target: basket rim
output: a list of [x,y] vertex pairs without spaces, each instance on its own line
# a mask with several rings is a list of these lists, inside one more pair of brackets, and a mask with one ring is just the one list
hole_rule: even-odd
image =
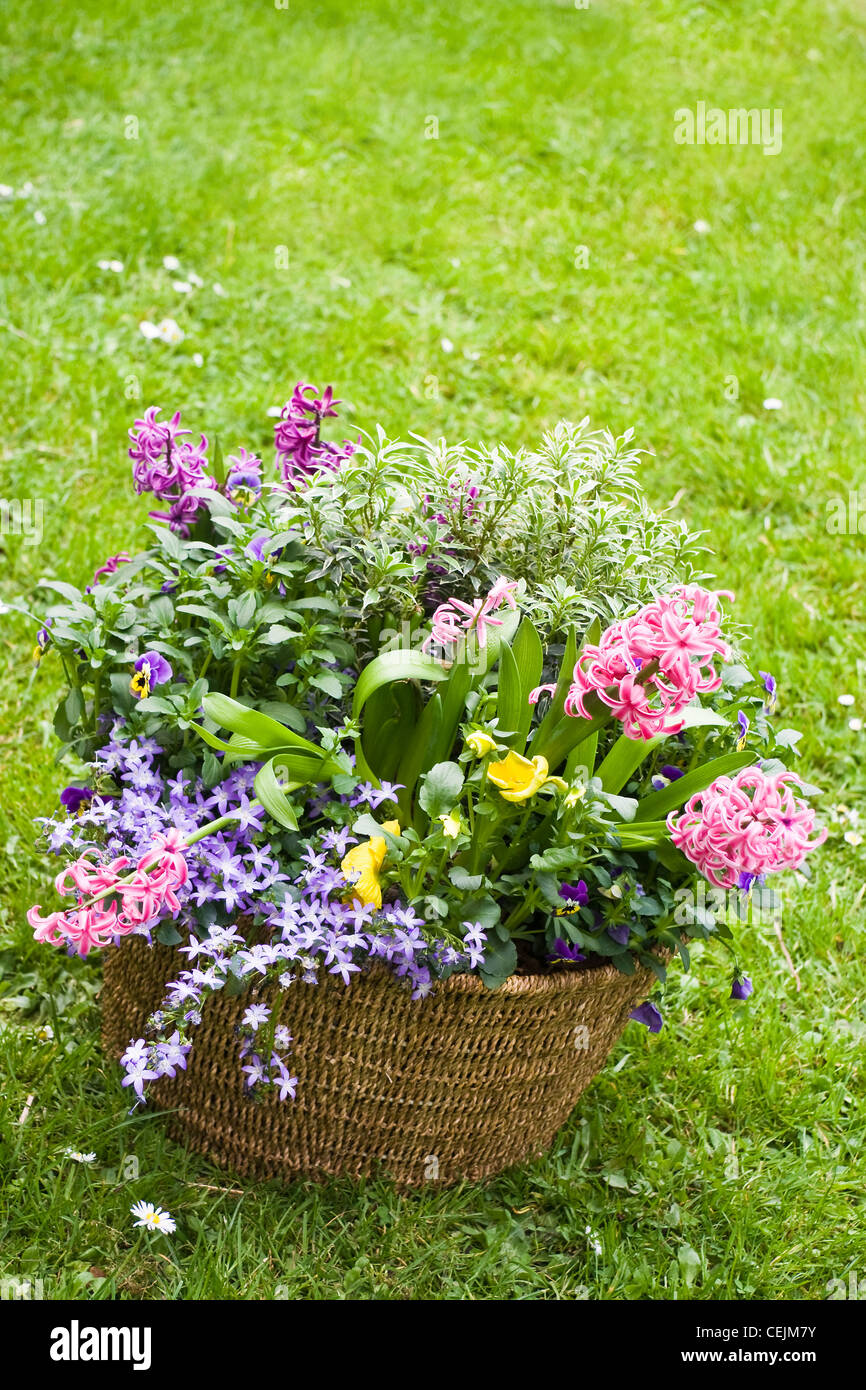
[[437,983],[435,992],[464,993],[490,996],[513,995],[545,995],[561,993],[571,993],[592,989],[605,989],[623,979],[623,975],[611,962],[600,962],[533,975],[511,975],[492,992],[477,975],[463,974],[454,975]]

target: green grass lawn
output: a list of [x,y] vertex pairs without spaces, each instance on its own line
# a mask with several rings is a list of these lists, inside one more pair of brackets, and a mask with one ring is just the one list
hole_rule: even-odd
[[[45,1298],[825,1298],[828,1280],[866,1273],[863,1218],[864,850],[846,842],[834,806],[862,803],[864,733],[848,728],[864,711],[863,535],[828,532],[827,501],[856,488],[864,472],[865,163],[858,119],[866,74],[863,5],[809,0],[630,3],[535,0],[438,6],[411,0],[267,4],[84,0],[69,8],[12,0],[0,19],[4,139],[0,182],[30,195],[0,199],[0,497],[43,501],[44,538],[0,537],[3,598],[27,592],[48,571],[82,584],[107,554],[134,548],[147,503],[131,494],[125,430],[146,404],[182,409],[191,428],[265,450],[272,431],[266,408],[284,402],[297,378],[334,383],[352,425],[526,444],[562,416],[638,431],[649,498],[708,531],[717,571],[753,632],[755,664],[777,674],[784,722],[803,728],[801,772],[827,790],[822,808],[835,827],[808,883],[785,883],[781,942],[768,926],[744,932],[743,960],[757,987],[748,1005],[728,1002],[729,962],[718,951],[697,952],[691,976],[673,978],[659,1037],[633,1024],[546,1159],[486,1185],[399,1199],[386,1182],[244,1186],[166,1140],[156,1113],[128,1114],[117,1071],[98,1052],[98,962],[75,964],[32,944],[23,912],[46,894],[53,867],[34,850],[32,817],[48,812],[67,777],[54,765],[51,720],[60,676],[49,660],[33,683],[32,634],[17,617],[0,617],[0,1074],[0,1274],[43,1280]],[[782,109],[783,149],[674,144],[674,111],[696,105]],[[179,1223],[172,1240],[132,1232],[129,1205],[141,1197],[167,1206]],[[171,316],[187,335],[179,347],[144,340],[138,322]],[[171,285],[191,272],[205,283],[184,296]],[[66,1147],[97,1153],[89,1167],[64,1157]]]

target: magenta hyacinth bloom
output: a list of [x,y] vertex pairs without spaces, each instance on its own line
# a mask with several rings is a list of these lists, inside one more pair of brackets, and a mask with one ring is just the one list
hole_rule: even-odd
[[[585,700],[591,694],[601,700],[621,722],[626,737],[647,740],[661,733],[677,733],[684,727],[683,712],[697,694],[718,690],[722,680],[714,665],[716,657],[729,659],[729,647],[721,636],[720,598],[734,598],[728,591],[713,592],[691,583],[660,597],[629,618],[613,623],[602,635],[598,644],[585,645],[574,668],[574,680],[565,702],[565,714],[593,718]],[[642,671],[652,662],[653,672],[641,680]],[[534,703],[541,692],[550,686],[533,691],[530,700]]]
[[168,422],[159,422],[160,407],[150,407],[129,433],[131,444],[128,455],[132,461],[134,486],[137,493],[151,492],[166,509],[149,513],[153,519],[166,521],[177,534],[188,536],[190,526],[204,503],[195,490],[215,488],[216,482],[207,471],[207,438],[202,435],[197,446],[184,437],[192,432],[180,428],[180,412],[176,412]]
[[108,558],[100,568],[96,571],[92,582],[94,585],[98,583],[102,576],[114,574],[121,564],[131,563],[131,558],[126,552],[122,552],[114,556]]
[[336,470],[355,450],[355,446],[347,440],[340,446],[321,440],[320,429],[323,419],[337,416],[336,406],[341,402],[333,398],[333,390],[329,385],[320,395],[317,387],[299,381],[290,400],[284,408],[275,429],[275,444],[277,459],[284,480],[291,488],[323,469]]

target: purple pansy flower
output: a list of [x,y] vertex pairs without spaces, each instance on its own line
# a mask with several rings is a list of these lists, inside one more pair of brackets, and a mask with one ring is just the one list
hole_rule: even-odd
[[166,683],[171,680],[173,672],[171,667],[167,660],[155,651],[148,651],[138,658],[135,663],[135,671],[130,684],[131,691],[140,698],[146,698],[154,687]]
[[60,802],[66,808],[70,815],[76,815],[83,805],[89,805],[93,798],[94,793],[90,788],[69,785],[60,793]]
[[553,944],[553,949],[551,955],[551,959],[558,959],[576,963],[586,959],[579,946],[571,944],[562,938],[556,938]]
[[663,1025],[663,1018],[657,1006],[650,1001],[646,1001],[631,1012],[629,1018],[648,1027],[650,1032],[656,1034],[660,1032]]
[[683,770],[675,765],[666,764],[661,767],[660,772],[652,777],[651,784],[655,790],[661,790],[680,778],[684,775]]
[[770,672],[760,671],[759,674],[761,676],[765,690],[769,697],[766,703],[767,711],[771,713],[774,711],[776,702],[777,684],[774,676]]
[[586,883],[581,879],[574,885],[566,883],[561,884],[559,890],[559,896],[565,901],[569,903],[574,903],[580,906],[585,906],[589,898],[589,892]]

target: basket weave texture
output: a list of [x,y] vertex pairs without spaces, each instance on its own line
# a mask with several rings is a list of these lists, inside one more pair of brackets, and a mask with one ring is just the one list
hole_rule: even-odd
[[[280,1018],[295,1039],[288,1061],[299,1080],[296,1099],[283,1102],[271,1094],[258,1101],[244,1093],[236,1030],[250,995],[211,997],[195,1034],[187,1072],[155,1084],[151,1095],[157,1105],[172,1109],[166,1124],[171,1136],[220,1165],[245,1176],[270,1178],[390,1176],[401,1189],[485,1178],[544,1152],[621,1035],[631,1010],[650,993],[655,977],[642,966],[629,978],[608,965],[511,978],[494,993],[473,976],[453,976],[420,1002],[380,964],[348,986],[328,975],[315,987],[297,982],[281,995]],[[106,956],[102,997],[103,1047],[117,1060],[133,1037],[143,1036],[146,1018],[161,1005],[167,982],[189,963],[174,950],[131,937]],[[258,1000],[271,1003],[275,996],[265,987]]]

